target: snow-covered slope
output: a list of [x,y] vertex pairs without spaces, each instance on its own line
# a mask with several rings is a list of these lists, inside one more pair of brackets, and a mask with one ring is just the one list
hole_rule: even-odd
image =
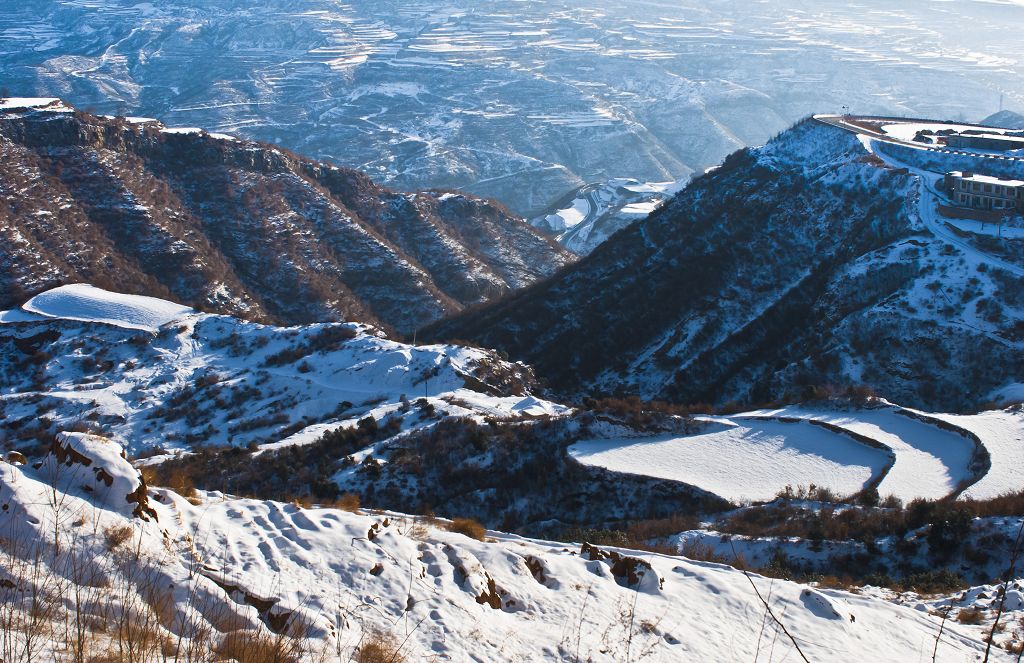
[[795,406],[742,413],[728,417],[698,418],[705,425],[689,435],[607,435],[578,442],[569,449],[575,460],[614,471],[685,482],[734,501],[770,501],[786,487],[815,485],[844,498],[873,487],[881,497],[894,496],[905,503],[918,498],[937,500],[952,496],[985,500],[1024,490],[1024,480],[1015,469],[1024,453],[1024,415],[1016,408],[969,415],[932,414],[900,408],[881,402],[864,407],[841,409]]
[[313,440],[327,429],[346,425],[372,412],[379,416],[402,408],[403,400],[422,398],[442,412],[509,418],[563,412],[565,408],[529,395],[532,378],[528,367],[506,363],[488,351],[446,345],[412,346],[391,341],[372,328],[353,324],[324,324],[292,328],[269,327],[224,316],[198,313],[164,300],[111,293],[88,285],[62,287],[32,298],[21,312],[0,313],[0,409],[6,422],[0,438],[13,445],[31,440],[36,430],[33,423],[44,414],[56,428],[87,420],[133,452],[153,447],[172,449],[204,445],[290,444]]
[[[630,428],[593,427],[591,438],[572,420],[550,422],[553,428],[499,437],[481,446],[491,429],[472,430],[486,421],[527,422],[570,413],[570,408],[537,397],[530,367],[504,361],[493,352],[454,345],[408,345],[391,341],[372,328],[347,323],[277,328],[194,311],[162,300],[116,294],[87,285],[65,286],[37,296],[20,311],[0,312],[0,441],[8,448],[25,448],[63,429],[85,425],[106,435],[134,453],[162,453],[228,445],[268,451],[316,443],[328,432],[355,427],[368,416],[394,427],[388,433],[326,458],[334,469],[321,478],[356,492],[370,492],[390,507],[412,504],[473,510],[479,518],[498,518],[503,502],[480,497],[518,473],[567,472],[559,481],[566,490],[594,491],[624,475],[649,478],[646,483],[621,483],[622,505],[607,503],[603,517],[589,505],[563,512],[568,519],[615,518],[634,499],[657,501],[657,482],[669,482],[682,503],[662,502],[656,510],[695,506],[685,500],[707,494],[733,501],[769,501],[786,486],[815,485],[846,497],[874,487],[884,497],[940,499],[953,494],[984,499],[1024,488],[1016,470],[1023,455],[1021,414],[1013,409],[961,416],[924,414],[883,403],[840,410],[792,406],[725,417],[698,417],[681,432],[642,433]],[[579,463],[610,472],[580,477],[564,466],[565,445]],[[545,520],[539,499],[521,509],[527,521]],[[371,464],[399,459],[383,469],[387,482]],[[459,424],[461,416],[478,424]]]
[[0,111],[31,110],[45,109],[52,111],[67,111],[72,110],[57,98],[25,98],[10,97],[6,98],[0,98]]
[[889,461],[885,453],[828,430],[806,424],[756,420],[736,417],[708,419],[700,432],[689,436],[664,435],[660,436],[587,440],[573,445],[569,451],[577,461],[590,465],[597,465],[618,472],[654,476],[695,485],[735,502],[748,500],[769,501],[786,487],[812,484],[842,495],[852,495],[862,490],[871,479],[884,474]]
[[[897,408],[883,406],[849,413],[837,413],[810,410],[795,407],[764,411],[757,413],[765,416],[804,419],[824,423],[835,428],[868,438],[891,451],[895,461],[876,488],[881,496],[893,495],[906,502],[915,498],[940,499],[956,492],[974,482],[986,469],[983,460],[974,461],[976,451],[981,455],[986,454],[964,430],[951,427],[949,431],[939,427],[935,420],[924,420],[913,417],[911,412]],[[1014,490],[1024,489],[1024,482],[1019,482]],[[972,474],[972,462],[977,473]]]
[[[53,455],[38,468],[0,461],[0,542],[5,558],[0,589],[5,659],[15,663],[46,658],[67,645],[78,642],[84,655],[135,647],[134,652],[188,652],[187,661],[215,652],[240,660],[255,659],[256,648],[298,661],[388,660],[513,661],[710,661],[799,658],[795,643],[807,660],[901,662],[931,657],[948,662],[978,659],[985,645],[950,619],[938,640],[940,617],[928,613],[928,602],[901,606],[872,596],[818,588],[750,575],[729,567],[664,555],[523,539],[490,531],[483,542],[446,529],[445,521],[417,519],[393,513],[359,513],[210,494],[188,500],[165,489],[143,488],[149,511],[144,518],[125,512],[129,497],[118,482],[102,495],[77,479],[54,483],[55,476],[84,467],[81,457],[55,464]],[[133,470],[123,459],[96,454],[87,469],[119,475]],[[1013,660],[998,648],[990,661]],[[58,600],[32,603],[41,591]],[[375,648],[385,650],[384,659],[368,657]]]
[[685,186],[686,180],[671,182],[641,182],[634,179],[617,178],[603,184],[587,185],[578,189],[555,205],[547,212],[530,220],[531,225],[556,236],[559,242],[569,250],[579,255],[587,255],[616,232],[646,217]]
[[[300,660],[344,660],[377,641],[413,659],[434,654],[452,660],[607,660],[743,660],[774,648],[775,655],[796,655],[764,612],[759,590],[811,660],[908,660],[935,647],[937,601],[871,591],[858,595],[747,575],[728,567],[668,555],[525,539],[493,531],[481,542],[450,530],[447,521],[379,511],[353,513],[356,504],[474,518],[518,533],[580,532],[583,539],[634,519],[727,517],[734,507],[721,498],[765,500],[789,486],[816,486],[847,495],[890,486],[902,497],[939,497],[974,484],[979,495],[1017,489],[1020,414],[1009,411],[940,420],[883,403],[845,410],[806,406],[713,417],[648,416],[645,429],[600,409],[576,412],[533,395],[532,372],[489,351],[450,345],[412,346],[391,341],[371,328],[348,323],[275,328],[81,285],[42,294],[25,311],[0,313],[0,450],[12,450],[0,464],[0,549],[17,560],[0,568],[0,616],[13,621],[0,640],[16,651],[32,626],[43,635],[25,661],[66,641],[76,614],[90,628],[89,647],[121,647],[128,633],[103,621],[126,603],[156,641],[224,652],[242,646],[224,634],[243,630],[249,646],[285,643]],[[803,541],[736,536],[735,545],[765,565],[782,544],[796,561],[805,553],[830,573],[841,566],[827,555],[856,554],[862,541],[831,541],[814,553]],[[980,629],[946,625],[937,660],[961,660],[980,648]],[[38,583],[67,593],[45,610],[22,613]],[[683,549],[693,539],[719,550],[728,538],[707,529],[671,537]],[[1001,571],[997,552],[981,565],[956,570],[966,578]],[[884,555],[928,537],[919,532],[879,542]],[[147,487],[124,455],[135,451],[146,477],[182,491]],[[892,552],[892,573],[911,574],[927,560],[898,558]],[[252,500],[192,489],[193,485],[258,496]],[[984,600],[957,599],[959,611]],[[450,527],[473,533],[471,523]]]
[[1003,110],[989,116],[982,120],[980,124],[1009,129],[1024,129],[1024,115],[1013,111]]
[[1019,406],[1005,410],[997,410],[979,413],[975,415],[960,415],[938,414],[934,416],[975,434],[981,441],[991,458],[991,467],[978,482],[968,487],[963,496],[981,500],[990,499],[1019,490],[1023,487],[1019,469],[1024,461],[1024,413]]

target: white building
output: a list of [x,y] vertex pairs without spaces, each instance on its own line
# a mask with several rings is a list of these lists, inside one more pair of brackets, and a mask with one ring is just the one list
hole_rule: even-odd
[[954,171],[946,174],[945,179],[946,189],[953,203],[959,206],[976,209],[1001,211],[1008,210],[1024,210],[1024,180],[1018,180]]

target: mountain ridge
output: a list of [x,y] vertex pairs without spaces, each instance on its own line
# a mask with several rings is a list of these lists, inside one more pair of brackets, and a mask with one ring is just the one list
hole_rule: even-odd
[[468,305],[477,304],[548,275],[570,261],[573,256],[495,203],[451,192],[399,193],[378,186],[362,173],[308,160],[276,147],[194,129],[169,129],[156,122],[92,116],[48,100],[27,100],[28,108],[18,108],[16,99],[0,110],[0,152],[8,165],[0,176],[0,232],[8,241],[0,253],[0,277],[7,285],[0,307],[12,307],[36,293],[62,283],[88,282],[132,293],[153,295],[213,311],[284,323],[349,320],[383,324],[405,332]]
[[432,325],[423,334],[429,338],[457,337],[497,348],[532,365],[563,396],[623,393],[682,402],[757,402],[789,397],[823,385],[863,384],[908,405],[947,409],[970,408],[986,401],[990,392],[1017,378],[1019,361],[996,362],[986,373],[975,368],[1020,342],[1016,327],[1023,314],[1013,288],[1018,275],[980,262],[927,230],[917,210],[918,178],[871,153],[855,135],[808,118],[761,148],[740,150],[690,185],[646,219],[622,231],[561,274],[498,302]]

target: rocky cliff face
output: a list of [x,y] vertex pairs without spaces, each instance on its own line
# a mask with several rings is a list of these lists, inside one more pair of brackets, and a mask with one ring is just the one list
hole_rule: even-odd
[[403,332],[528,284],[559,269],[572,256],[496,204],[456,193],[399,193],[382,188],[358,172],[308,160],[271,146],[195,130],[169,130],[159,124],[91,116],[56,103],[46,108],[0,110],[0,238],[0,309],[14,306],[30,296],[61,283],[88,282],[125,292],[160,296],[206,310],[283,323],[353,320],[384,324]]
[[866,384],[903,403],[940,408],[975,406],[1020,373],[1021,320],[1020,275],[929,232],[918,215],[919,180],[904,170],[889,168],[850,134],[806,120],[760,149],[735,152],[720,168],[700,177],[652,216],[617,235],[560,276],[486,308],[433,327],[428,334],[472,339],[529,362],[565,394],[618,391],[685,402],[771,399],[819,385]]

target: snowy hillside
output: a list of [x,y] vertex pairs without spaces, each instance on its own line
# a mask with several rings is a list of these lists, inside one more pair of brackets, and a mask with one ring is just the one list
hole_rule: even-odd
[[981,124],[985,125],[1010,129],[1024,129],[1024,116],[1019,113],[1007,110],[1003,110],[993,114],[981,121]]
[[612,179],[604,184],[584,186],[570,194],[548,212],[530,220],[531,225],[556,236],[560,244],[578,255],[587,255],[616,232],[646,217],[685,186],[686,180],[675,182],[640,182],[634,179]]
[[[450,345],[410,346],[388,340],[370,327],[332,323],[282,329],[194,311],[162,300],[113,293],[83,284],[42,293],[17,310],[0,312],[0,414],[6,448],[28,447],[60,430],[82,425],[102,432],[132,452],[151,454],[224,446],[271,450],[316,443],[329,431],[351,428],[370,417],[388,426],[331,460],[351,455],[356,465],[344,465],[330,480],[353,492],[370,492],[390,507],[419,504],[465,511],[487,519],[504,512],[487,492],[508,473],[566,472],[558,485],[590,493],[623,474],[651,477],[647,484],[623,482],[605,498],[605,513],[568,506],[563,514],[568,520],[616,517],[615,498],[651,500],[665,481],[679,486],[676,508],[701,495],[737,502],[770,500],[785,487],[814,484],[846,497],[874,487],[882,497],[941,499],[950,495],[986,499],[1024,488],[1014,472],[1024,453],[1020,440],[1023,419],[1013,411],[963,415],[926,414],[888,405],[838,410],[789,407],[727,416],[699,417],[683,426],[647,433],[558,420],[571,409],[532,395],[534,377],[529,366],[508,363],[489,351]],[[473,426],[491,421],[538,421],[543,426],[480,446],[489,429],[474,431]],[[576,461],[612,472],[577,476],[564,462],[564,446]],[[546,519],[541,500],[517,506],[525,522]],[[423,454],[421,461],[387,462]]]
[[[1022,415],[1016,409],[969,415],[929,415],[870,400],[860,406],[816,404],[696,418],[611,400],[573,409],[536,397],[531,370],[488,351],[452,345],[405,346],[362,324],[272,327],[78,284],[42,293],[19,309],[0,313],[0,532],[0,551],[14,561],[0,568],[0,614],[10,626],[0,636],[5,661],[30,661],[88,631],[77,647],[188,650],[185,660],[209,660],[210,651],[242,661],[275,647],[287,661],[344,660],[378,648],[413,660],[434,654],[454,661],[487,660],[702,660],[799,655],[761,601],[762,597],[810,660],[906,661],[933,651],[945,607],[976,621],[943,625],[936,661],[976,656],[994,617],[992,588],[949,593],[1003,574],[1018,517],[959,518],[963,541],[942,547],[943,515],[964,506],[1003,513],[1020,489]],[[932,587],[929,596],[876,587],[853,593],[779,579],[841,574],[891,587]],[[844,526],[822,537],[784,532],[838,511]],[[851,537],[859,519],[896,523],[907,531]],[[65,592],[43,612],[26,609],[37,592]],[[451,518],[475,518],[520,536],[486,531],[473,521],[408,516],[436,512]],[[114,606],[131,606],[132,625],[109,626]],[[1007,593],[1012,621],[1024,610],[1016,589]],[[904,509],[893,499],[869,507],[880,498],[934,498]],[[542,533],[565,535],[568,543],[519,538]],[[1021,635],[1010,627],[996,640],[1010,647]],[[718,562],[764,570],[749,574]],[[757,534],[755,523],[782,529]],[[631,538],[617,528],[642,526]],[[999,498],[990,505],[965,498]]]
[[22,311],[28,314],[36,314],[45,318],[54,318],[88,322],[97,322],[125,328],[156,332],[164,325],[195,313],[193,309],[155,298],[107,292],[86,284],[78,284],[58,288],[40,294],[23,304]]
[[763,0],[759,2],[688,0],[8,0],[0,16],[0,663],[925,663],[1022,663],[1024,650],[1024,207],[1024,87],[1024,0]]
[[[84,657],[129,650],[139,660],[210,660],[213,655],[241,660],[336,661],[413,661],[431,657],[454,661],[588,660],[715,661],[753,658],[897,662],[929,657],[949,662],[979,659],[985,646],[974,631],[951,620],[942,626],[926,600],[899,605],[881,598],[773,580],[720,565],[659,554],[530,540],[492,532],[475,541],[445,521],[374,512],[362,513],[201,493],[188,499],[165,489],[146,487],[138,473],[102,437],[63,436],[38,467],[0,460],[0,546],[5,559],[0,586],[0,609],[5,625],[0,640],[6,662],[17,663],[48,659],[66,646]],[[997,647],[990,661],[1013,660]],[[119,478],[108,485],[96,478],[105,475]]]
[[528,395],[533,378],[527,366],[507,364],[488,351],[440,345],[414,347],[390,341],[373,328],[352,324],[323,324],[292,328],[269,327],[224,316],[204,314],[164,301],[109,292],[81,285],[58,288],[31,299],[22,309],[0,313],[0,413],[4,422],[0,438],[15,447],[47,433],[39,425],[43,416],[53,430],[87,422],[135,453],[159,447],[167,451],[201,445],[289,444],[313,440],[329,428],[350,425],[366,415],[384,416],[403,407],[403,399],[421,400],[438,411],[506,418],[563,412],[564,408]]
[[0,99],[0,199],[0,307],[16,306],[32,295],[61,284],[87,281],[129,293],[175,299],[201,310],[237,315],[263,322],[288,323],[354,321],[383,325],[405,332],[450,313],[525,286],[554,272],[574,257],[497,204],[457,193],[400,193],[383,189],[360,173],[307,160],[273,146],[197,129],[173,129],[145,118],[108,118],[81,113],[53,99]]
[[736,417],[708,419],[700,432],[687,436],[670,435],[584,440],[572,446],[569,451],[578,461],[624,473],[648,475],[697,485],[734,502],[771,500],[787,486],[815,484],[843,495],[852,495],[860,491],[875,477],[886,472],[888,459],[883,451],[864,446],[856,441],[810,425],[769,421],[753,421]]

